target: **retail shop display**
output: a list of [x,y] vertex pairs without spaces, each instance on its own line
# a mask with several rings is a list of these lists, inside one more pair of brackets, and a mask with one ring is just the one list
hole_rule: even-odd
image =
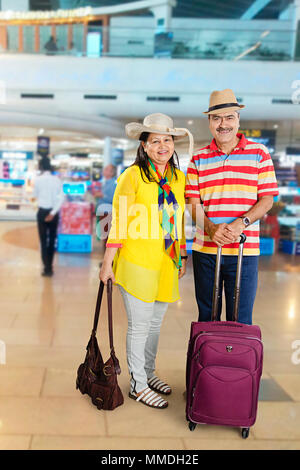
[[64,253],[92,253],[92,235],[82,235],[62,234],[58,234],[57,241],[57,251]]
[[278,216],[278,220],[280,225],[280,235],[278,247],[280,252],[281,251],[288,254],[299,255],[300,251],[299,247],[300,241],[300,187],[296,186],[288,186],[279,188],[281,204],[285,205]]
[[273,255],[275,252],[276,247],[274,238],[268,238],[260,237],[260,255]]
[[76,387],[83,394],[88,394],[91,398],[94,405],[99,409],[108,410],[112,410],[123,404],[124,400],[122,392],[117,381],[117,377],[121,372],[119,362],[115,354],[113,339],[112,301],[112,282],[110,279],[107,284],[108,319],[109,331],[110,356],[108,360],[104,363],[97,341],[96,335],[99,317],[104,288],[103,282],[101,280],[99,287],[94,319],[93,327],[90,339],[87,346],[87,351],[84,363],[80,364],[77,372]]
[[0,150],[0,216],[2,219],[23,220],[31,220],[36,218],[36,211],[35,211],[30,200],[33,182],[32,179],[32,170],[34,166],[33,157],[33,152],[19,151],[6,151]]
[[[267,240],[261,239],[262,254],[270,254],[271,246],[273,243],[270,239],[272,238],[275,243],[274,252],[279,251],[287,254],[294,255],[300,254],[300,250],[298,244],[300,240],[297,234],[297,226],[299,226],[300,220],[300,153],[299,149],[287,148],[284,153],[277,155],[273,158],[275,171],[279,189],[279,196],[275,198],[273,207],[261,221],[261,236]],[[263,252],[266,248],[267,252]]]
[[92,252],[92,214],[93,216],[92,205],[88,202],[78,201],[68,201],[61,206],[60,216],[60,220],[58,232],[58,241],[57,248],[58,252]]
[[100,177],[100,168],[96,164],[97,172],[94,174],[94,162],[83,158],[76,157],[65,160],[54,160],[55,173],[63,180],[63,190],[66,196],[66,200],[62,206],[60,212],[60,221],[58,230],[57,245],[57,251],[65,253],[88,253],[92,252],[93,246],[93,218],[95,210],[94,205],[94,199],[95,187],[99,187],[99,181],[94,181],[94,177]]
[[91,204],[88,202],[81,201],[77,202],[65,202],[61,208],[60,215],[60,222],[59,233],[63,234],[86,235],[90,235],[92,231],[92,219]]
[[237,266],[236,283],[234,297],[234,321],[216,321],[220,294],[219,287],[221,256],[221,247],[218,248],[216,264],[213,298],[212,322],[192,322],[188,350],[186,372],[186,387],[187,393],[186,418],[189,423],[189,428],[192,432],[198,423],[205,424],[225,425],[242,428],[242,437],[247,438],[249,434],[249,429],[256,421],[259,388],[263,361],[263,347],[260,328],[255,325],[248,325],[238,322],[238,313],[243,247],[246,237],[242,233]]

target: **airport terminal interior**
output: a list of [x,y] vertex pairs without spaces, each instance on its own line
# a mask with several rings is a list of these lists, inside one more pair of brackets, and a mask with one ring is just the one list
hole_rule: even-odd
[[[2,0],[0,14],[0,423],[0,449],[7,450],[126,450],[144,449],[161,450],[300,450],[300,80],[300,0],[252,0],[236,1],[172,0],[109,1],[91,0]],[[118,378],[125,403],[112,411],[97,410],[87,395],[82,395],[75,387],[77,368],[83,362],[92,328],[105,243],[96,231],[98,197],[105,180],[104,168],[113,163],[118,176],[134,162],[139,141],[126,138],[125,124],[132,121],[141,122],[149,113],[163,113],[172,117],[175,128],[188,128],[194,136],[194,151],[209,144],[212,139],[205,114],[211,91],[232,88],[239,103],[246,106],[241,111],[240,130],[249,140],[265,145],[272,158],[279,190],[272,208],[260,222],[259,282],[253,313],[253,323],[261,327],[264,350],[263,371],[259,395],[257,419],[247,439],[242,439],[240,428],[201,424],[191,433],[185,415],[185,371],[191,322],[198,319],[192,263],[192,246],[195,229],[190,216],[186,213],[187,272],[179,282],[180,300],[170,304],[162,324],[157,360],[157,375],[172,386],[168,409],[153,409],[129,399],[129,376],[126,357],[127,318],[119,288],[113,285],[113,328],[115,349],[122,371]],[[36,219],[37,207],[32,195],[40,159],[44,154],[50,157],[53,171],[62,181],[64,200],[60,214],[52,276],[42,276],[40,245]],[[107,305],[104,295],[97,335],[103,356],[109,356]],[[180,167],[186,173],[189,162],[188,143],[186,139],[175,143]]]

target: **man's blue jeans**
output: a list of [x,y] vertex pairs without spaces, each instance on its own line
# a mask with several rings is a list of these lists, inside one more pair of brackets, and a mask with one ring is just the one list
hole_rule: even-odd
[[[193,261],[195,290],[199,313],[198,321],[211,321],[212,305],[215,271],[216,255],[209,254],[193,251]],[[252,324],[252,312],[256,294],[258,275],[258,256],[244,256],[242,262],[239,311],[238,321],[247,324]],[[224,285],[226,304],[226,321],[232,320],[234,303],[233,299],[236,276],[237,260],[238,256],[232,256],[222,255],[220,278],[220,296],[219,309],[217,319],[220,321],[222,305],[222,297],[221,293]]]

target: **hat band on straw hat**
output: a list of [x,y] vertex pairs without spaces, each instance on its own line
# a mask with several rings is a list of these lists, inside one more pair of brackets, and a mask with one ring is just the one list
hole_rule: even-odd
[[209,107],[208,113],[209,112],[210,112],[214,110],[225,108],[234,107],[239,107],[241,106],[237,103],[224,103],[226,104],[221,104]]
[[176,129],[170,128],[162,125],[156,124],[151,124],[148,126],[145,127],[149,127],[149,130],[154,129],[158,131],[165,132],[176,132]]

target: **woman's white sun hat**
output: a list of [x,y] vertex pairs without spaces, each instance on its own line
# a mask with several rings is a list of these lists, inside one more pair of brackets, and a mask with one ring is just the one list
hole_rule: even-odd
[[133,122],[128,123],[125,127],[126,135],[131,138],[138,140],[143,132],[152,133],[171,135],[174,137],[174,140],[179,140],[185,138],[187,135],[189,138],[189,154],[191,159],[193,155],[194,140],[193,136],[189,130],[185,128],[174,128],[173,121],[170,117],[164,114],[160,113],[156,113],[145,116],[143,123]]

